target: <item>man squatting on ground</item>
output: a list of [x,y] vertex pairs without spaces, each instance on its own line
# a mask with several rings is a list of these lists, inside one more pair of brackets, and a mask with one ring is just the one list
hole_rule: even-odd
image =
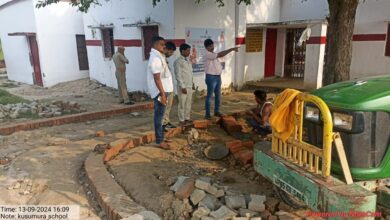
[[119,46],[117,51],[113,56],[113,61],[116,67],[116,71],[115,74],[117,79],[119,96],[119,104],[123,103],[127,105],[131,105],[135,103],[131,101],[130,100],[128,94],[127,86],[126,81],[126,64],[129,64],[129,60],[125,57],[124,53],[125,49],[123,46]]
[[158,36],[152,37],[152,47],[148,64],[147,71],[147,80],[149,92],[154,102],[154,124],[156,140],[156,144],[160,147],[164,149],[169,149],[169,145],[164,139],[164,133],[162,123],[167,103],[168,105],[167,93],[173,92],[173,85],[172,76],[168,67],[164,53],[165,43],[164,38]]
[[[170,123],[170,113],[174,97],[174,91],[169,93],[168,93],[167,97],[168,103],[166,107],[166,110],[163,119],[163,131],[165,132],[172,128],[176,128],[177,127]],[[176,50],[176,46],[173,42],[169,41],[170,42],[166,42],[165,47],[164,54],[166,57],[166,59],[167,59],[173,55]],[[169,69],[169,65],[168,61],[166,61],[168,66]],[[173,86],[175,84],[173,81]],[[173,72],[171,71],[170,71],[171,73]],[[172,79],[173,80],[173,76]]]
[[267,94],[265,91],[261,90],[255,90],[254,92],[255,100],[257,104],[257,108],[250,110],[246,113],[251,117],[248,121],[249,123],[254,129],[257,133],[263,136],[270,134],[272,131],[271,127],[269,123],[269,118],[272,112],[273,103],[267,101]]
[[180,57],[176,60],[174,64],[174,68],[177,84],[178,98],[179,102],[178,107],[178,116],[181,126],[191,123],[190,117],[191,113],[191,109],[193,90],[192,91],[193,85],[193,73],[192,64],[189,59],[191,51],[190,52],[191,47],[187,44],[182,44],[180,47]]
[[214,116],[221,117],[222,113],[219,111],[221,99],[221,85],[222,83],[221,78],[222,70],[222,66],[219,60],[221,58],[233,51],[238,52],[238,47],[233,48],[217,53],[214,52],[214,43],[211,39],[207,39],[203,42],[206,49],[206,53],[205,57],[206,57],[205,67],[207,90],[207,95],[205,103],[205,111],[206,109],[205,118],[207,119],[211,119],[210,110],[211,98],[214,92],[215,97]]

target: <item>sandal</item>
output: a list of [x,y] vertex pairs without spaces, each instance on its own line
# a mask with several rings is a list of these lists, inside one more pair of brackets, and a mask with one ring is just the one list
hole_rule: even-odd
[[166,150],[170,150],[170,145],[165,141],[161,143],[156,145],[156,147]]

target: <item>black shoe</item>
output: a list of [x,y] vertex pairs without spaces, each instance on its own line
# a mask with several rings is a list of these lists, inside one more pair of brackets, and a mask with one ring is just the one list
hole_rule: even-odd
[[134,102],[130,101],[126,102],[123,103],[126,105],[131,105],[136,104]]
[[168,123],[164,126],[169,129],[176,128],[176,126],[172,125],[174,124]]
[[163,132],[168,132],[169,130],[166,126],[166,125],[161,126],[163,127]]
[[217,113],[214,113],[214,116],[219,117],[221,117],[225,115],[220,112]]
[[205,118],[205,119],[210,120],[211,120],[211,116],[210,115],[206,115]]

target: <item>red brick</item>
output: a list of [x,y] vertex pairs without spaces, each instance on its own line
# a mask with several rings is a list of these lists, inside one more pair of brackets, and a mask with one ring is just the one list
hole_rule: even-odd
[[248,141],[246,141],[242,142],[242,145],[244,148],[253,149],[254,143],[254,141],[250,140]]
[[111,148],[106,150],[105,153],[103,160],[105,162],[109,161],[110,160],[116,156],[126,147],[129,142],[128,140],[121,139],[116,141],[115,141],[110,144],[111,146]]
[[233,141],[229,141],[225,143],[225,146],[229,149],[232,154],[233,154],[239,151],[243,148],[242,143],[240,140],[231,140]]
[[148,133],[146,134],[142,137],[143,143],[151,143],[156,140],[154,133]]
[[242,130],[242,127],[236,120],[233,116],[225,116],[223,117],[222,118],[222,124],[225,130],[230,133],[233,132],[238,132]]
[[129,141],[126,146],[122,149],[123,151],[126,150],[131,149],[135,147],[134,144],[133,140],[129,140]]
[[209,121],[207,120],[196,120],[192,123],[194,124],[194,128],[199,129],[206,129],[208,127],[209,123]]
[[105,132],[101,130],[96,132],[96,137],[104,137],[105,136]]
[[182,128],[180,127],[176,127],[178,128],[171,129],[164,135],[168,138],[171,138],[182,132]]
[[176,197],[180,199],[184,199],[189,198],[190,194],[191,195],[195,188],[195,179],[193,178],[187,178],[175,193]]
[[251,163],[253,160],[253,152],[249,150],[245,149],[246,150],[242,150],[234,154],[235,158],[243,165],[245,165]]
[[135,148],[136,147],[137,147],[143,144],[143,138],[141,137],[136,137],[138,138],[133,138],[132,140]]

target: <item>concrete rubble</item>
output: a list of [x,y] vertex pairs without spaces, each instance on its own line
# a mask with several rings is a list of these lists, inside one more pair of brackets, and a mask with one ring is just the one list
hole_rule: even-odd
[[[264,195],[246,194],[245,195],[239,192],[230,190],[228,186],[222,186],[215,184],[211,178],[207,177],[200,177],[197,179],[182,176],[177,178],[176,183],[171,186],[170,190],[176,193],[180,188],[186,188],[187,194],[191,192],[190,197],[183,200],[180,197],[176,196],[176,200],[172,203],[172,207],[174,215],[169,218],[163,218],[166,219],[180,219],[203,220],[256,220],[267,219],[290,218],[294,219],[299,217],[293,214],[278,209],[280,201],[274,198],[268,198]],[[194,182],[194,188],[189,187],[185,187],[190,179]],[[266,210],[266,201],[268,206],[271,210]]]
[[54,101],[47,103],[34,101],[30,103],[22,103],[10,104],[4,105],[0,104],[0,120],[9,119],[14,119],[26,117],[30,117],[34,116],[35,117],[46,118],[55,117],[68,114],[72,114],[86,112],[87,110],[81,107],[78,103],[71,101],[72,102]]

